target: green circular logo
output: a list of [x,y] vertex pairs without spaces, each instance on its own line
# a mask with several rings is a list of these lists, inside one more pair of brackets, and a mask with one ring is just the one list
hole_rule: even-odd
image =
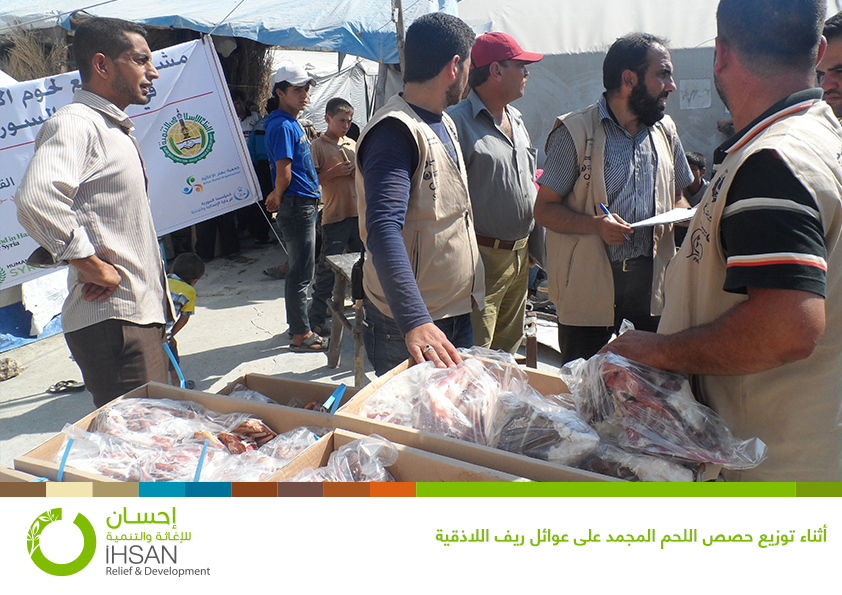
[[215,133],[212,125],[206,118],[198,114],[182,113],[176,108],[176,115],[166,122],[161,129],[161,139],[159,145],[165,156],[175,163],[186,164],[194,164],[206,158],[212,151],[215,140]]
[[51,523],[62,519],[62,508],[55,508],[40,514],[32,524],[27,534],[27,547],[29,555],[37,567],[46,573],[55,576],[69,576],[79,572],[89,564],[95,554],[96,546],[96,537],[94,529],[88,519],[79,512],[73,522],[82,533],[84,539],[83,550],[76,559],[68,563],[58,564],[51,561],[42,553],[40,546],[41,533]]

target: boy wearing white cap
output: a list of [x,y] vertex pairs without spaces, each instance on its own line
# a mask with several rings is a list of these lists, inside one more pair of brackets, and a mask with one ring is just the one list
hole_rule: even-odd
[[298,352],[326,351],[327,341],[310,330],[307,309],[307,289],[313,279],[315,263],[315,227],[320,196],[318,177],[313,164],[306,136],[296,118],[306,105],[309,98],[309,90],[314,81],[304,69],[294,64],[287,64],[278,69],[272,79],[273,93],[279,99],[279,108],[268,116],[265,125],[267,151],[275,187],[266,199],[266,209],[271,212],[277,211],[281,229],[289,256],[288,269],[285,286],[285,299],[287,318],[292,339],[290,350]]

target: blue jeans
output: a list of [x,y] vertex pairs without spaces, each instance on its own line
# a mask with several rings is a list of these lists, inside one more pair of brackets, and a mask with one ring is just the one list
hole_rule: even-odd
[[[383,375],[410,357],[404,338],[394,319],[386,316],[377,309],[369,300],[365,299],[363,303],[363,336],[366,353],[378,376]],[[470,314],[465,314],[433,321],[435,325],[442,331],[453,345],[458,348],[469,348],[473,346],[473,333]]]
[[289,255],[288,268],[285,283],[285,300],[287,319],[290,332],[294,335],[304,335],[310,331],[307,313],[307,289],[313,279],[315,264],[315,225],[317,217],[317,199],[289,196],[283,196],[278,211],[278,218],[282,235]]
[[323,327],[327,316],[327,300],[331,297],[335,280],[335,273],[325,265],[325,256],[342,254],[346,249],[350,252],[360,252],[362,244],[359,232],[358,217],[350,217],[340,221],[322,225],[322,246],[315,280],[313,285],[312,300],[310,306],[309,319],[311,327]]

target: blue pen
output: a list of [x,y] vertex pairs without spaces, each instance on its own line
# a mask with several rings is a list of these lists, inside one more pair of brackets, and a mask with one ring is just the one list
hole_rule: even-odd
[[[601,209],[607,217],[608,220],[612,222],[617,223],[616,219],[612,215],[604,203],[600,203]],[[628,241],[632,241],[631,240],[630,236],[624,233],[623,233],[624,238]]]

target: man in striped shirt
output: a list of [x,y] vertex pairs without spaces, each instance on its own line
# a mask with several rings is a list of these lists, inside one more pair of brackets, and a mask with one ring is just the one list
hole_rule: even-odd
[[633,228],[628,225],[674,208],[682,189],[693,180],[680,140],[671,119],[664,114],[668,95],[676,89],[672,76],[672,63],[664,40],[645,33],[632,33],[617,40],[610,48],[603,63],[603,80],[606,91],[596,104],[558,118],[545,146],[547,155],[534,210],[535,220],[547,229],[547,257],[550,297],[557,309],[559,321],[559,341],[563,362],[592,356],[618,331],[623,319],[628,319],[638,328],[655,331],[663,302],[663,274],[675,250],[672,226]]
[[158,77],[142,27],[123,20],[94,18],[82,23],[75,32],[73,50],[83,84],[72,103],[58,110],[43,126],[36,139],[36,150],[16,197],[19,222],[41,246],[30,258],[30,263],[50,266],[69,264],[69,295],[64,305],[62,322],[67,342],[97,407],[150,380],[167,382],[167,364],[163,345],[165,324],[173,315],[147,195],[145,171],[137,143],[130,133],[134,125],[123,111],[130,104],[147,104],[152,81]]
[[830,107],[821,101],[822,91],[814,87],[814,70],[826,47],[821,34],[826,7],[824,0],[722,0],[718,6],[715,72],[716,87],[733,116],[737,133],[716,150],[714,176],[691,224],[687,238],[667,273],[667,300],[657,334],[636,331],[622,335],[605,349],[655,367],[694,374],[694,394],[720,414],[735,437],[758,437],[768,445],[769,458],[754,469],[727,472],[728,480],[842,481],[842,199],[842,129]]

